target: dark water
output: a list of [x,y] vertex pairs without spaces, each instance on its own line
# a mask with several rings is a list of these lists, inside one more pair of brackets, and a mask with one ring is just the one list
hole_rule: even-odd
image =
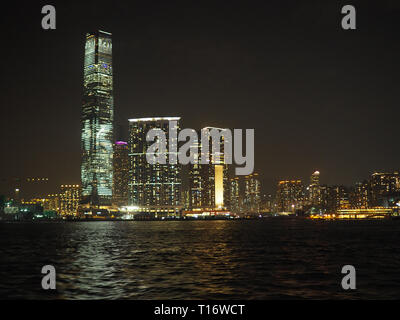
[[[280,299],[337,299],[398,299],[400,295],[400,221],[333,221],[267,220],[263,221],[197,221],[159,222],[92,222],[0,224],[0,298],[35,299]],[[52,292],[41,290],[41,267],[47,264],[54,265],[57,271],[57,290]],[[341,289],[341,267],[347,264],[355,265],[357,272],[357,290],[350,292]]]

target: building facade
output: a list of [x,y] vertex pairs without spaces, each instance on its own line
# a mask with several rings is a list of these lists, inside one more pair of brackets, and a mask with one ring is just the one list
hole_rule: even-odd
[[[230,191],[228,169],[225,156],[225,141],[230,142],[231,137],[226,135],[227,130],[219,128],[207,127],[201,130],[206,131],[216,130],[219,135],[218,140],[221,148],[214,155],[212,148],[213,141],[210,136],[206,138],[208,142],[208,148],[200,142],[198,142],[198,163],[189,165],[189,202],[191,210],[220,210],[229,208],[230,196]],[[207,158],[209,163],[205,165],[199,162],[204,155]]]
[[242,202],[240,190],[240,181],[239,177],[235,177],[230,179],[230,210],[234,213],[241,213],[242,211]]
[[396,202],[396,199],[400,197],[400,174],[397,172],[385,173],[377,172],[373,173],[370,179],[370,207],[381,206],[391,206],[391,202]]
[[83,101],[81,121],[81,148],[82,152],[81,171],[82,195],[85,201],[95,205],[103,204],[106,205],[111,203],[112,195],[113,171],[113,165],[112,161],[113,155],[113,81],[112,58],[112,41],[111,34],[103,31],[97,31],[86,35],[84,66],[84,86]]
[[[168,149],[166,150],[167,160],[166,164],[152,164],[148,163],[146,156],[147,149],[155,142],[146,142],[146,136],[150,129],[156,129],[163,130],[168,142],[170,129],[178,131],[180,118],[179,117],[151,118],[129,119],[129,181],[128,185],[129,191],[129,205],[139,207],[142,212],[146,212],[153,213],[157,215],[177,215],[182,207],[181,200],[181,168],[179,164],[171,164],[169,161],[169,156],[172,151]],[[178,125],[174,128],[170,128],[170,122]]]
[[257,214],[260,212],[261,196],[261,184],[257,173],[252,174],[244,177],[244,210],[249,214]]
[[369,184],[368,181],[362,181],[364,182],[359,182],[355,184],[355,185],[352,189],[350,195],[350,199],[351,207],[354,208],[365,209],[370,207],[371,201],[371,189]]
[[129,167],[129,150],[128,143],[123,141],[117,141],[114,145],[113,168],[113,204],[117,206],[124,206],[128,205],[128,199]]
[[321,201],[320,182],[320,171],[316,171],[311,175],[310,180],[310,184],[308,189],[309,193],[309,198],[311,205],[315,206],[319,206],[321,205]]
[[303,185],[301,180],[283,180],[278,182],[277,191],[276,202],[277,206],[277,210],[281,212],[289,212],[294,213],[297,209],[301,209],[305,202],[305,198]]
[[55,211],[59,213],[61,208],[60,205],[60,195],[58,194],[49,194],[48,196],[47,194],[46,202],[43,207],[45,209],[43,210]]
[[81,197],[81,187],[78,185],[61,185],[60,200],[60,214],[63,216],[74,216],[78,214],[78,208],[80,203]]

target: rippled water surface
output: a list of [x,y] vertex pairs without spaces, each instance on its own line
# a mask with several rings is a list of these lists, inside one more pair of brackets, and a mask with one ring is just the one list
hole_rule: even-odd
[[[398,299],[400,295],[400,221],[326,221],[280,220],[271,219],[260,221],[225,221],[115,222],[18,223],[0,223],[0,298],[35,299],[226,299],[322,299],[337,298]],[[54,265],[57,271],[57,290],[53,292],[41,290],[41,267],[47,264]],[[350,292],[341,289],[341,267],[347,264],[355,265],[357,272],[357,290]]]

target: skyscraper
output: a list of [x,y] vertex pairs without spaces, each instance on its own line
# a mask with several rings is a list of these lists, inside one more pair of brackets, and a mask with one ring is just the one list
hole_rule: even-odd
[[207,127],[202,130],[217,130],[220,134],[220,151],[215,154],[212,153],[212,140],[209,136],[209,150],[203,150],[203,145],[199,142],[199,162],[203,154],[206,154],[209,160],[209,164],[203,164],[199,163],[195,164],[190,164],[189,171],[189,187],[190,209],[203,209],[208,210],[223,209],[229,206],[230,199],[229,198],[229,187],[228,166],[226,163],[224,147],[225,139],[229,139],[224,135],[226,131],[225,129],[211,127]]
[[128,143],[123,141],[117,141],[114,145],[113,170],[113,204],[120,206],[126,206],[128,203],[128,193],[129,171],[129,158],[128,156],[129,152]]
[[239,177],[235,177],[230,179],[230,210],[235,213],[240,213],[241,211],[240,182]]
[[283,180],[278,182],[277,193],[276,197],[277,203],[277,209],[282,212],[290,212],[294,213],[295,209],[301,209],[305,201],[305,197],[303,191],[303,186],[301,180]]
[[100,30],[95,32],[86,34],[84,65],[84,87],[81,126],[81,146],[82,154],[81,171],[82,193],[85,202],[95,205],[104,204],[110,204],[112,195],[113,169],[112,159],[113,157],[113,82],[112,59],[112,41],[111,34]]
[[335,208],[336,210],[341,209],[346,209],[350,208],[348,188],[344,186],[340,185],[336,186],[332,186],[331,188],[333,193],[332,196],[334,200],[335,204]]
[[399,197],[400,193],[400,176],[399,172],[394,172],[386,173],[380,172],[376,172],[371,175],[370,182],[371,195],[370,204],[372,206],[388,206],[389,197]]
[[[164,131],[167,141],[169,140],[169,134],[170,130],[179,130],[180,117],[173,117],[163,118],[151,118],[129,119],[129,201],[130,205],[139,207],[142,212],[154,213],[158,216],[173,216],[177,214],[182,207],[181,199],[181,168],[179,164],[173,164],[169,163],[169,155],[172,151],[167,148],[167,164],[152,164],[148,163],[146,156],[147,149],[155,142],[146,142],[146,136],[150,129],[160,129]],[[176,128],[170,128],[170,122],[176,121]]]
[[316,206],[320,205],[321,200],[320,197],[320,173],[319,171],[315,171],[311,176],[310,178],[309,193],[309,199],[312,205]]
[[259,178],[257,173],[253,173],[253,174],[246,176],[245,177],[245,189],[244,206],[247,214],[255,214],[259,213],[260,209],[261,197],[261,186]]
[[350,200],[352,208],[359,208],[364,209],[369,208],[369,207],[371,203],[371,191],[370,184],[367,180],[362,182],[357,182],[353,188],[350,194]]

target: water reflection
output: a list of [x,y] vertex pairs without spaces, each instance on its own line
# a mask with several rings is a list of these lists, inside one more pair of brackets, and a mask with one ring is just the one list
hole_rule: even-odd
[[[0,224],[0,250],[4,262],[0,264],[0,298],[118,299],[238,299],[301,298],[397,298],[400,292],[398,270],[400,266],[399,224],[394,221],[332,222],[308,221],[186,221],[164,222],[92,222],[29,224]],[[344,295],[340,287],[340,266],[350,263],[356,265],[358,270],[357,291]],[[53,264],[57,271],[57,292],[47,292],[40,289],[40,269],[45,264]]]

